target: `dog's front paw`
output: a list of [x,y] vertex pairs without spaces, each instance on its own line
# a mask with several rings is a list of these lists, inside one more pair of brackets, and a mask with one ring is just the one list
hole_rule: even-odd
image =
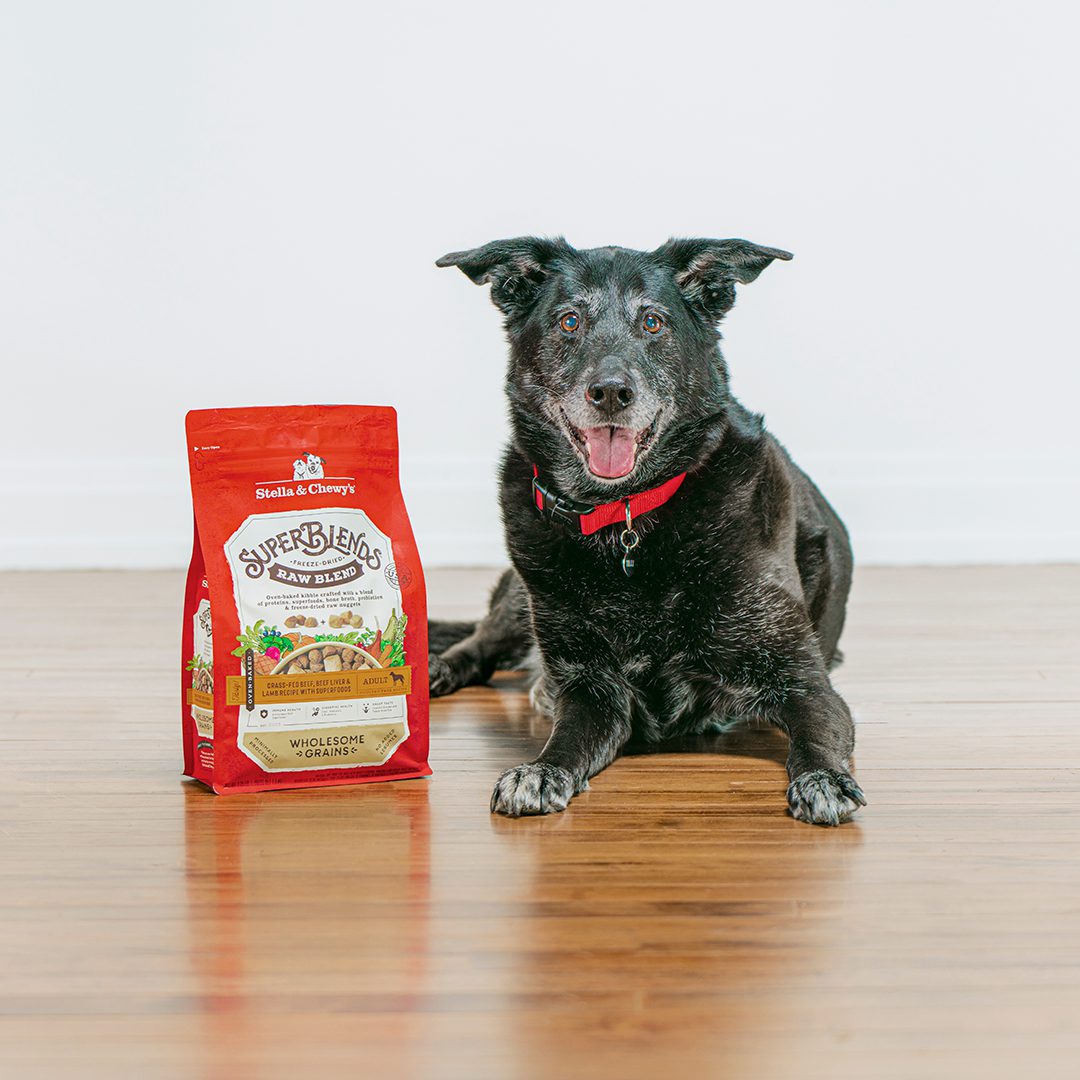
[[832,826],[838,825],[866,804],[866,798],[858,784],[849,773],[839,770],[821,769],[803,773],[791,782],[786,793],[791,813],[796,819],[809,823]]
[[431,697],[437,697],[449,694],[460,688],[458,681],[452,668],[442,657],[434,653],[429,653],[429,693]]
[[574,781],[570,773],[562,767],[543,763],[521,765],[506,771],[496,783],[491,800],[491,811],[513,817],[559,812],[565,809],[576,791]]

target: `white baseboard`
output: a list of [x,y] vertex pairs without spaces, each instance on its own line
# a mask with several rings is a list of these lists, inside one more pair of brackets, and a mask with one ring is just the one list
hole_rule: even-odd
[[[801,464],[813,475],[848,524],[859,564],[918,564],[1068,562],[1080,560],[1080,462],[1048,454],[1043,460],[1007,458],[992,462],[939,455],[883,454],[855,457],[803,454]],[[186,566],[191,544],[191,508],[185,461],[177,459],[98,458],[38,463],[32,473],[0,479],[0,569],[160,568]],[[402,464],[403,487],[423,560],[430,566],[487,566],[506,562],[496,497],[496,465],[489,460],[407,459]]]

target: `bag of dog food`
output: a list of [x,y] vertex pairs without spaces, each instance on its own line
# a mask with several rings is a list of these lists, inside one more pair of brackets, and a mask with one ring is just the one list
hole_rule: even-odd
[[185,773],[224,793],[429,776],[426,596],[422,569],[399,486],[396,414],[392,408],[359,406],[292,406],[193,411],[186,418],[195,523],[194,548],[187,581],[183,633],[182,712]]

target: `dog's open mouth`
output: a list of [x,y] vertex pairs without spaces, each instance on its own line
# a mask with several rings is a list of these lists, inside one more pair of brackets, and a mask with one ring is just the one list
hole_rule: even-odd
[[609,425],[585,428],[579,428],[571,424],[564,413],[563,418],[574,443],[582,454],[589,470],[593,475],[608,479],[622,478],[632,472],[635,467],[639,453],[643,452],[655,435],[659,413],[647,427],[638,429],[623,426]]

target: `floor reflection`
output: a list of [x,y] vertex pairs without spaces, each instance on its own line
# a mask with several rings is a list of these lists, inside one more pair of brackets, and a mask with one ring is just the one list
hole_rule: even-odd
[[424,986],[430,919],[430,826],[427,782],[405,782],[221,797],[192,782],[183,786],[190,961],[202,990],[198,1059],[205,1063],[203,1075],[214,1079],[235,1075],[235,1066],[265,1040],[268,1024],[287,1024],[290,1016],[303,1013],[370,1012],[392,999],[404,1010]]
[[[706,1069],[708,1075],[774,1075],[798,1067],[798,1052],[821,1033],[812,1029],[822,981],[847,933],[845,914],[849,882],[863,839],[858,821],[828,830],[797,823],[785,812],[787,737],[772,726],[742,722],[720,733],[674,739],[657,746],[632,747],[562,814],[517,821],[492,816],[489,827],[503,858],[520,876],[512,890],[518,901],[515,947],[504,954],[505,968],[491,973],[513,991],[501,1012],[500,1043],[518,1048],[523,1062],[542,1061],[554,1043],[591,1061],[597,1072],[634,1074],[662,1044],[667,1076]],[[547,732],[546,722],[516,715],[518,753],[525,733],[538,750]],[[522,697],[506,693],[508,709],[521,708]],[[496,729],[484,737],[499,746],[504,734]],[[742,1033],[756,1031],[752,1046]],[[763,1046],[762,1027],[773,1034]]]
[[544,1060],[553,1044],[590,1062],[597,1075],[636,1075],[646,1060],[649,1075],[661,1075],[656,1051],[662,1046],[663,1075],[783,1075],[798,1068],[800,1054],[825,1034],[816,1026],[831,981],[837,992],[849,992],[834,959],[847,942],[846,910],[849,878],[863,840],[857,824],[826,830],[794,822],[784,814],[780,799],[737,814],[694,792],[690,806],[663,794],[664,776],[630,778],[649,785],[641,798],[650,811],[607,813],[594,797],[563,814],[541,819],[493,820],[492,832],[521,872],[516,949],[507,955],[501,981],[516,990],[502,1009],[500,1042],[518,1047],[523,1061]]

